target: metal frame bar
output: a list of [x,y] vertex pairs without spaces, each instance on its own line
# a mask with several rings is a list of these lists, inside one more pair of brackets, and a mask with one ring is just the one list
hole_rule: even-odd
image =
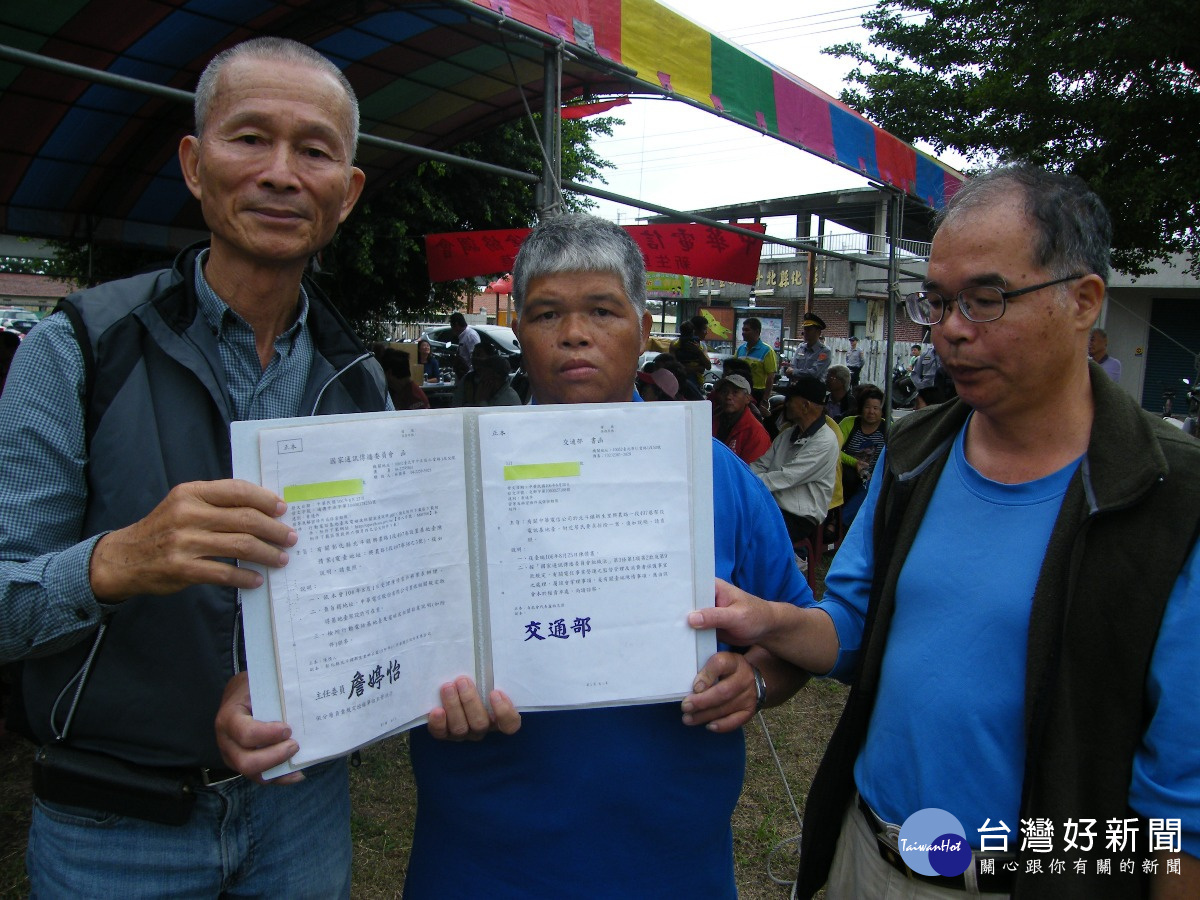
[[[827,250],[808,242],[764,235],[723,222],[670,207],[659,205],[570,180],[562,180],[561,188],[631,207],[706,225],[731,233],[753,237],[767,242],[879,269],[890,269],[891,264]],[[0,59],[38,67],[131,91],[161,97],[191,105],[194,96],[192,92],[103,71],[0,44]],[[362,144],[483,171],[531,184],[543,182],[543,176],[416,145],[362,133],[359,139]],[[922,279],[922,273],[896,269],[901,274]]]

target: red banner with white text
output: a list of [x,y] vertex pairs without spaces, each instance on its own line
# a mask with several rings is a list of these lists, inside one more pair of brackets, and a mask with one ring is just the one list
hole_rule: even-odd
[[[763,240],[700,224],[624,225],[642,251],[648,271],[688,275],[751,285],[756,281]],[[429,273],[433,282],[510,272],[517,252],[531,228],[432,234],[425,236]],[[741,224],[741,228],[765,234],[765,224]]]

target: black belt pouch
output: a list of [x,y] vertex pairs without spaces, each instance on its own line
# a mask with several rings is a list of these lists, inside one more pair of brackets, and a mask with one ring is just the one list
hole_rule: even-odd
[[63,744],[51,744],[38,749],[34,759],[32,784],[35,795],[45,801],[90,808],[169,825],[182,825],[189,820],[195,801],[195,795],[188,780],[175,770],[162,770],[139,766],[102,754],[82,750]]

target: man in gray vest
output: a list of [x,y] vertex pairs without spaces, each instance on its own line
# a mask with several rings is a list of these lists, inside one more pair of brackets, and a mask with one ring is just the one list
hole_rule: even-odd
[[1200,897],[1200,703],[1195,702],[1200,675],[1200,553],[1195,542],[1200,520],[1200,444],[1143,411],[1084,354],[1105,294],[1112,225],[1098,198],[1079,179],[1013,164],[971,180],[951,199],[933,241],[925,288],[904,298],[911,319],[931,328],[933,343],[959,398],[907,416],[894,429],[865,501],[829,572],[819,608],[795,609],[720,590],[716,608],[692,614],[696,627],[718,627],[728,641],[759,644],[811,671],[853,682],[854,688],[808,797],[796,897],[809,898],[824,883],[829,899],[873,897],[945,898],[954,891],[1026,898]]
[[313,769],[296,791],[270,791],[223,768],[211,726],[226,683],[243,665],[238,590],[261,580],[235,560],[282,566],[297,536],[279,520],[285,504],[269,490],[231,479],[228,433],[231,420],[386,409],[383,372],[304,271],[355,205],[365,177],[353,164],[358,128],[357,99],[341,71],[307,46],[267,37],[239,45],[215,57],[201,77],[195,97],[196,131],[178,147],[184,178],[212,232],[211,245],[183,252],[173,267],[68,296],[60,311],[35,328],[18,354],[0,405],[0,601],[0,660],[22,660],[23,699],[29,728],[40,743],[27,863],[34,897],[211,896],[346,897],[350,894],[347,781],[344,761]]

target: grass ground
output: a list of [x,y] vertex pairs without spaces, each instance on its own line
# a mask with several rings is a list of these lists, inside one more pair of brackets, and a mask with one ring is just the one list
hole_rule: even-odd
[[[407,737],[399,737],[363,751],[362,765],[351,772],[352,832],[354,847],[353,897],[365,900],[400,897],[411,843],[416,798],[408,756]],[[744,790],[733,818],[737,881],[742,900],[780,900],[789,896],[791,887],[773,882],[770,872],[789,882],[795,874],[794,844],[779,845],[799,834],[800,827],[760,723],[752,720],[747,726],[747,766]],[[844,704],[847,690],[839,684],[814,681],[781,707],[766,711],[763,715],[797,805],[802,809],[809,785]],[[29,821],[31,746],[11,734],[0,736],[0,900],[28,896],[28,885],[24,870],[24,852]]]

